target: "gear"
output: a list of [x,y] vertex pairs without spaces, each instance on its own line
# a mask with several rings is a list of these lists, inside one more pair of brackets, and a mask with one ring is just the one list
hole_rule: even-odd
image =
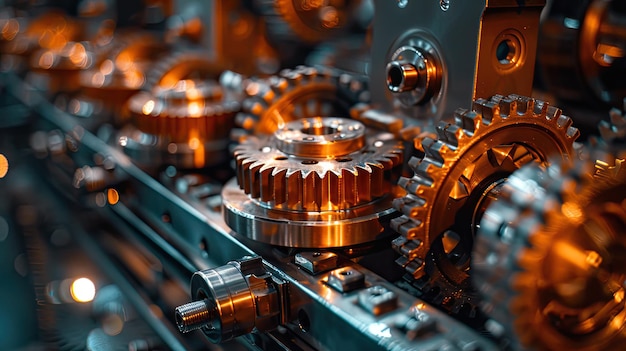
[[161,136],[172,142],[179,143],[187,142],[192,138],[203,140],[216,140],[228,138],[233,122],[234,116],[239,109],[239,103],[234,100],[225,99],[221,88],[217,83],[209,81],[203,82],[195,82],[191,80],[183,80],[171,89],[157,89],[152,93],[142,92],[132,97],[128,104],[136,126],[145,133]]
[[484,298],[483,309],[512,336],[517,347],[547,350],[594,350],[619,349],[626,339],[623,333],[626,322],[625,290],[623,283],[626,277],[623,258],[626,245],[624,238],[626,223],[626,169],[619,162],[609,168],[601,169],[601,176],[594,176],[594,162],[588,160],[572,166],[554,163],[547,168],[532,164],[515,172],[503,186],[501,199],[488,208],[482,220],[473,256],[474,280]]
[[317,43],[326,39],[333,34],[345,27],[351,20],[350,16],[358,5],[360,1],[341,1],[333,0],[325,2],[297,1],[293,0],[259,0],[259,4],[261,11],[265,16],[267,27],[272,36],[284,40],[292,41],[298,39],[310,44]]
[[237,182],[231,181],[223,187],[222,195],[225,221],[234,232],[252,239],[274,245],[290,247],[325,248],[352,247],[385,238],[388,234],[385,228],[390,220],[398,215],[392,207],[391,202],[400,192],[396,184],[402,165],[402,144],[390,133],[368,130],[358,121],[332,117],[319,117],[295,120],[287,123],[271,137],[263,136],[251,136],[236,148]]
[[235,154],[239,186],[250,196],[264,202],[269,202],[271,207],[312,211],[343,210],[378,198],[388,193],[392,186],[391,177],[402,164],[402,149],[388,133],[372,133],[366,136],[365,126],[356,121],[337,118],[310,118],[289,122],[272,137],[251,137],[235,149]]
[[399,184],[407,190],[407,195],[394,201],[394,205],[403,215],[392,221],[392,227],[402,235],[393,241],[392,246],[402,255],[396,262],[410,274],[408,278],[425,291],[433,290],[434,298],[453,312],[466,311],[473,315],[473,305],[477,299],[469,282],[469,263],[475,232],[485,208],[496,199],[502,183],[514,171],[529,162],[547,162],[549,156],[558,155],[565,159],[573,159],[573,144],[579,133],[577,129],[571,127],[571,120],[555,108],[544,102],[516,95],[508,95],[476,100],[471,111],[463,109],[457,110],[454,124],[440,123],[437,129],[438,141],[427,137],[415,139],[417,153],[424,152],[423,158],[412,157],[408,164],[414,171],[414,177],[400,179]]
[[292,70],[282,70],[278,76],[274,76],[267,79],[246,80],[244,90],[247,97],[243,102],[242,111],[237,117],[237,124],[250,134],[272,134],[280,125],[295,119],[311,117],[349,115],[349,109],[352,104],[369,99],[365,82],[345,74],[339,74],[331,70],[300,66]]
[[217,79],[224,68],[218,66],[211,58],[211,54],[207,52],[198,50],[182,50],[170,54],[166,57],[159,60],[152,68],[152,72],[148,79],[147,85],[149,89],[158,89],[156,88],[171,89],[180,81],[185,80],[200,80]]

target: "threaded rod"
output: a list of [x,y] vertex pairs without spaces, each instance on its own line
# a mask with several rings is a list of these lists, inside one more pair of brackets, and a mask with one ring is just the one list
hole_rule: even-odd
[[175,315],[176,323],[180,332],[185,333],[199,329],[210,324],[211,322],[211,312],[208,307],[207,300],[201,300],[188,303],[184,305],[180,306],[175,309]]

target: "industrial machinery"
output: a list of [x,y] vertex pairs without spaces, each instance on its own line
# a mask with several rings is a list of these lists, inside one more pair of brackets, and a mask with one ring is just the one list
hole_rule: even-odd
[[16,1],[3,1],[0,10],[0,308],[0,350],[422,350],[426,351],[521,350],[619,350],[626,339],[625,282],[626,222],[626,6],[618,0],[544,1],[360,0]]

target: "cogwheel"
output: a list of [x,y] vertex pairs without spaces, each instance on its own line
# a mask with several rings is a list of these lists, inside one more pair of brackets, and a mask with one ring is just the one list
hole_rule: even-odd
[[167,89],[157,89],[152,93],[142,92],[131,97],[128,104],[135,125],[145,133],[161,136],[172,142],[179,143],[189,142],[190,138],[196,138],[200,140],[216,140],[228,138],[231,129],[234,124],[234,116],[239,109],[239,102],[224,97],[222,89],[216,82],[206,81],[181,80],[174,87]]
[[273,208],[309,211],[320,211],[341,210],[354,207],[363,203],[372,201],[390,192],[402,163],[402,147],[389,133],[366,133],[365,127],[359,122],[347,119],[335,118],[310,118],[289,122],[272,137],[251,137],[235,149],[238,184],[251,197],[267,203]]
[[243,102],[242,111],[237,117],[237,124],[250,134],[271,134],[286,122],[301,118],[327,116],[342,116],[349,115],[349,109],[351,105],[359,101],[367,100],[368,96],[365,82],[361,81],[346,74],[340,74],[328,69],[299,66],[294,69],[288,69],[281,71],[279,75],[266,79],[250,80],[245,83],[244,91],[247,96]]
[[151,89],[161,88],[168,89],[173,88],[179,81],[186,80],[198,80],[217,79],[223,70],[211,58],[211,54],[207,52],[198,50],[182,50],[171,53],[166,57],[159,60],[151,69],[152,73],[149,75],[147,85]]
[[343,28],[351,21],[350,16],[358,5],[360,1],[352,1],[332,0],[323,2],[311,1],[279,0],[258,0],[259,6],[264,15],[268,31],[274,36],[282,40],[292,40],[297,39],[309,44],[319,43]]
[[624,253],[626,249],[626,169],[619,163],[613,165],[600,176],[594,176],[594,161],[586,160],[572,166],[554,163],[547,168],[536,165],[529,165],[515,172],[503,186],[500,200],[488,208],[483,217],[473,255],[474,280],[484,298],[483,310],[512,337],[516,347],[544,350],[597,350],[620,349],[626,340],[623,330],[626,324]]
[[[437,297],[451,311],[468,310],[464,305],[472,305],[476,299],[471,289],[468,278],[471,249],[476,229],[485,208],[497,198],[501,185],[511,173],[526,163],[535,162],[546,163],[550,155],[558,155],[565,159],[573,159],[573,144],[580,132],[571,126],[571,120],[555,108],[544,102],[516,95],[508,95],[476,100],[472,110],[459,109],[455,112],[455,124],[440,123],[437,128],[438,140],[427,137],[415,139],[415,148],[424,154],[423,158],[412,157],[408,163],[414,172],[413,178],[400,178],[399,183],[407,192],[407,196],[394,200],[394,205],[403,215],[392,221],[392,227],[402,235],[393,241],[392,246],[402,255],[396,262],[408,271],[410,280],[415,279],[429,290],[435,287],[442,293],[453,291],[454,295]],[[446,279],[435,279],[431,276],[423,277],[428,274]]]

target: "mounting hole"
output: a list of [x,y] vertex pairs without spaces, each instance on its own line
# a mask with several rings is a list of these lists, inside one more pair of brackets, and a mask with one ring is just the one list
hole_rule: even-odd
[[524,64],[524,53],[523,36],[516,31],[512,30],[507,30],[499,35],[494,43],[493,54],[493,62],[496,68],[501,71],[507,71],[516,69]]
[[285,156],[276,156],[274,159],[274,160],[279,161],[287,160],[289,158]]
[[504,65],[508,65],[508,64],[512,63],[516,53],[517,49],[512,40],[505,39],[500,42],[497,47],[496,52],[496,57],[499,62]]
[[318,161],[314,160],[305,160],[301,161],[301,164],[308,165],[314,165],[318,163]]
[[353,271],[349,270],[345,271],[341,271],[340,274],[344,276],[349,276],[354,274]]
[[302,309],[301,308],[298,312],[298,324],[301,331],[307,333],[310,329],[310,319],[307,313]]
[[344,158],[338,158],[334,160],[337,162],[347,162],[352,161],[352,158],[346,157],[342,157]]
[[172,221],[171,214],[170,216],[169,212],[164,212],[161,217],[161,220],[165,223],[171,223]]
[[200,250],[201,249],[203,254],[210,255],[210,247],[207,240],[204,238],[200,241],[199,246]]

